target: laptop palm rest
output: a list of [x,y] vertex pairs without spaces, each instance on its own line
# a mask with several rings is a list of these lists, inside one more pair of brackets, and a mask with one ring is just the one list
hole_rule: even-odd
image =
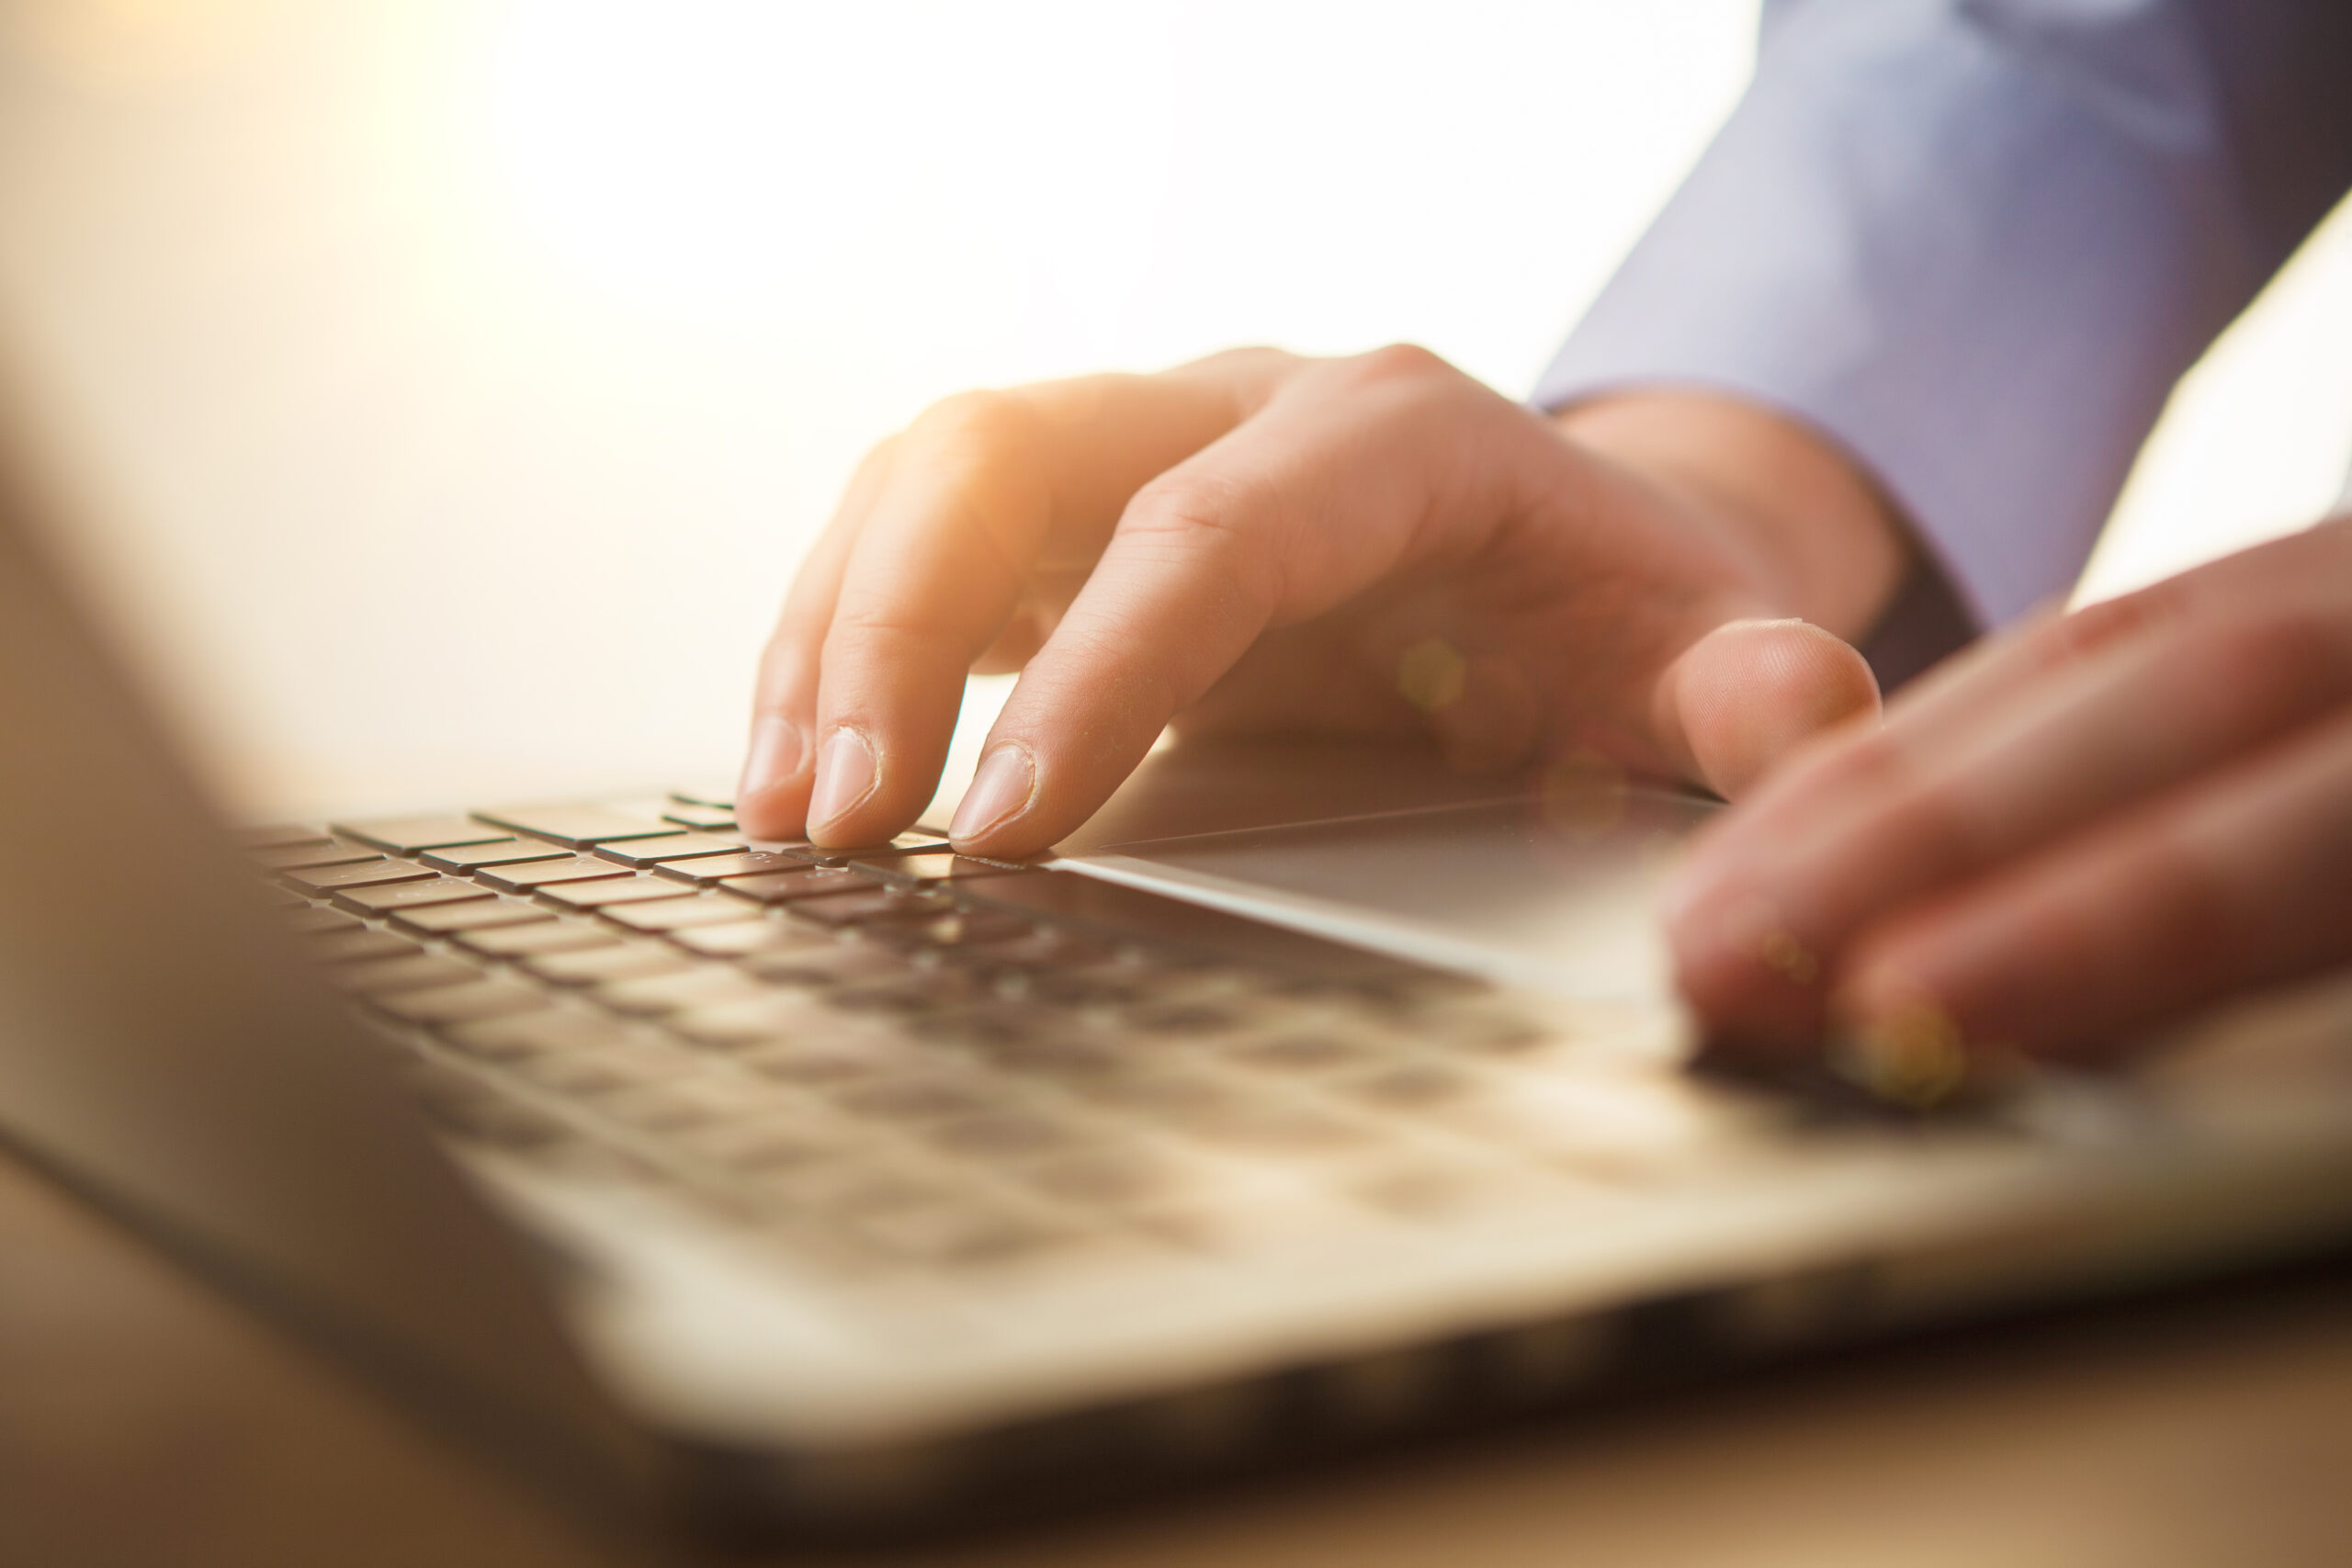
[[[1717,807],[1690,795],[1639,785],[1599,768],[1498,781],[1464,780],[1396,750],[1352,742],[1276,742],[1161,752],[1057,858],[1057,865],[1102,879],[1361,947],[1578,1000],[1662,1001],[1671,996],[1668,958],[1652,909],[1657,886],[1686,834]],[[1322,785],[1272,797],[1261,782],[1272,777]]]

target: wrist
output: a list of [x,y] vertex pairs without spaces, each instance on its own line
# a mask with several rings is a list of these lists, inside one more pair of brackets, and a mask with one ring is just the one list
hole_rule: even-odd
[[1716,534],[1753,582],[1759,600],[1848,640],[1859,641],[1878,623],[1911,572],[1917,552],[1896,509],[1860,466],[1827,438],[1789,415],[1734,395],[1686,389],[1633,389],[1573,405],[1552,417],[1562,435],[1611,464],[1636,474],[1690,511]]

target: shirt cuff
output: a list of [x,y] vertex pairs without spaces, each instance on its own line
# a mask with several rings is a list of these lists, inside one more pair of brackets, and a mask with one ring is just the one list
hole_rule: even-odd
[[[1542,377],[1532,401],[1549,410],[1619,388],[1682,384],[1752,399],[1802,420],[1849,454],[1899,506],[1973,626],[2001,625],[2072,584],[2172,383],[2257,282],[2224,155],[2196,73],[2157,73],[2141,89],[2172,114],[2122,114],[2074,76],[1973,23],[1970,6],[1792,6],[1768,35],[1756,80],[1728,124]],[[2160,7],[2139,7],[2145,27],[2169,25]]]

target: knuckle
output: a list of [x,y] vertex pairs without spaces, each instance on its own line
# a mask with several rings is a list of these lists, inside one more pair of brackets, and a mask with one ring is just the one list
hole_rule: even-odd
[[975,569],[1016,582],[1023,576],[1038,545],[1037,535],[1051,513],[1050,434],[1047,417],[1033,397],[1018,392],[975,390],[950,397],[926,410],[902,437],[901,469],[921,469],[930,511],[923,525],[933,545],[968,544],[986,553]]
[[1890,729],[1880,728],[1830,742],[1826,753],[1818,755],[1813,786],[1824,795],[1850,800],[1896,794],[1910,785],[1915,769],[1905,746]]
[[2225,620],[2199,637],[2190,652],[2207,683],[2233,705],[2290,703],[2335,686],[2342,664],[2341,634],[2321,617],[2298,608]]
[[1980,813],[1970,806],[1966,792],[1942,784],[1920,783],[1899,793],[1880,809],[1874,836],[1887,853],[1925,863],[1936,874],[1977,865],[1990,858],[1985,824]]
[[1256,523],[1258,509],[1246,487],[1235,479],[1206,473],[1170,472],[1155,477],[1136,491],[1120,524],[1121,531],[1142,537],[1163,536],[1193,548],[1246,551],[1263,531]]
[[1220,350],[1193,362],[1184,368],[1214,369],[1250,372],[1277,372],[1293,368],[1304,362],[1299,355],[1272,345],[1250,344]]
[[1283,526],[1278,500],[1270,488],[1232,476],[1195,471],[1176,471],[1155,478],[1136,493],[1117,527],[1126,548],[1155,558],[1161,566],[1182,563],[1188,573],[1215,573],[1222,579],[1226,591],[1262,615],[1280,600],[1283,592],[1281,536]]
[[828,663],[833,655],[852,646],[883,643],[925,641],[937,636],[937,627],[910,612],[906,604],[878,596],[863,596],[854,599],[845,598],[837,607],[823,637]]
[[949,453],[981,461],[1020,460],[1035,450],[1042,436],[1041,417],[1027,398],[1000,389],[977,389],[953,395],[927,408],[911,424],[905,438],[930,453]]
[[[2247,925],[2219,867],[2186,835],[2177,831],[2152,835],[2138,849],[2140,897],[2132,901],[2140,906],[2147,941],[2156,951],[2145,954],[2177,976],[2197,975],[2225,964]],[[2083,910],[2084,919],[2104,925],[2115,921],[2114,907],[2109,903]]]
[[1371,384],[1412,383],[1452,378],[1458,374],[1447,361],[1428,348],[1418,344],[1399,342],[1385,345],[1344,362],[1361,379]]
[[2039,662],[2048,668],[2060,668],[2093,659],[2108,650],[2177,622],[2187,608],[2186,597],[2176,581],[2168,581],[2119,597],[2092,604],[2061,616],[2047,627]]

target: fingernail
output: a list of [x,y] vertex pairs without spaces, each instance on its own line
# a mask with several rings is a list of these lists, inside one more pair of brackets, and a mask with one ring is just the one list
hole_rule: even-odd
[[1927,1110],[1951,1098],[1970,1077],[1970,1055],[1960,1028],[1944,1009],[1923,997],[1896,1006],[1872,1010],[1833,1033],[1826,1057],[1831,1070],[1881,1100],[1910,1110]]
[[874,756],[865,739],[855,730],[845,727],[836,728],[824,743],[818,759],[817,774],[809,809],[809,824],[812,829],[831,823],[859,805],[876,786],[876,772]]
[[747,799],[795,777],[806,759],[806,744],[798,726],[780,716],[763,716],[753,726],[738,791],[738,799]]
[[1783,983],[1804,991],[1824,978],[1822,957],[1798,937],[1774,902],[1763,896],[1724,886],[1709,887],[1672,917],[1686,958],[1712,970],[1724,967],[1750,971],[1758,964]]
[[998,746],[984,758],[951,823],[950,837],[956,843],[978,838],[1025,809],[1033,795],[1035,778],[1035,763],[1025,749],[1014,743]]

